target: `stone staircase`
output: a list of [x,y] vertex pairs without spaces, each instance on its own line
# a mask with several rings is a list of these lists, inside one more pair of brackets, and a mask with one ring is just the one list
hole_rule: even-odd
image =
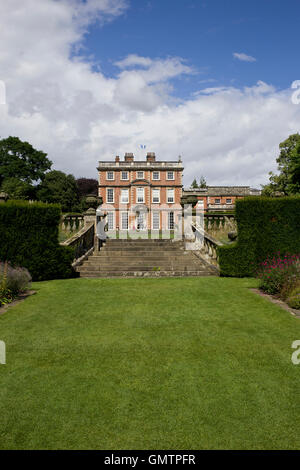
[[84,261],[81,265],[76,268],[81,277],[93,277],[97,278],[106,277],[146,277],[175,276],[179,277],[186,276],[205,276],[218,275],[218,271],[216,267],[211,265],[194,252],[189,250],[185,250],[183,241],[161,240],[126,240],[108,239],[100,251],[96,251]]

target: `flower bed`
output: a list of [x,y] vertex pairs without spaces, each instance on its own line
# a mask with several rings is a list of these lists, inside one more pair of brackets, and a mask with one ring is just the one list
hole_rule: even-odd
[[296,309],[300,309],[300,254],[288,254],[282,255],[278,252],[276,256],[267,259],[263,262],[260,265],[257,275],[260,280],[259,288],[264,292],[268,294],[274,295],[287,302],[290,307]]
[[26,268],[16,267],[11,266],[8,262],[4,263],[0,262],[0,307],[7,304],[12,302],[19,294],[25,292],[29,288],[31,281],[31,276]]

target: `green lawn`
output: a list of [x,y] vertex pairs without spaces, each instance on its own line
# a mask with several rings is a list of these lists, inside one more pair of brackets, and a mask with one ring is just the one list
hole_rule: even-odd
[[247,289],[256,285],[256,280],[216,278],[211,277],[178,279],[127,279],[103,280],[79,279],[38,283],[33,286],[39,292],[0,316],[0,339],[7,343],[7,365],[0,365],[0,449],[288,449],[300,448],[299,424],[300,420],[300,367],[291,363],[292,342],[300,338],[300,320]]

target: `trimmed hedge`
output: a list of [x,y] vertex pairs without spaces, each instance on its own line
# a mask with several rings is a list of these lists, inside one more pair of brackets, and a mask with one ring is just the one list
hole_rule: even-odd
[[61,210],[60,205],[40,203],[30,203],[22,201],[10,201],[0,204],[0,261],[8,261],[13,265],[21,266],[28,269],[34,281],[72,277],[73,271],[71,264],[73,260],[73,248],[60,246],[58,240],[58,230],[61,214]]
[[279,252],[283,254],[289,253],[294,254],[300,253],[300,196],[279,198],[261,197],[250,196],[243,199],[237,200],[235,212],[238,229],[238,241],[231,245],[223,246],[218,248],[220,270],[221,276],[245,277],[254,275],[259,264],[267,258]]

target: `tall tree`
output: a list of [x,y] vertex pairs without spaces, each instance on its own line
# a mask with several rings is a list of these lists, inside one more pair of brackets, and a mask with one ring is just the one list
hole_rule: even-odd
[[199,188],[206,188],[207,186],[206,180],[204,176],[201,176],[199,184]]
[[294,194],[300,191],[297,182],[297,176],[299,167],[300,137],[299,133],[288,136],[286,140],[279,144],[280,153],[276,160],[278,167],[279,174],[269,173],[270,177],[269,176],[270,184],[263,186],[263,195],[270,195],[276,192],[279,192],[285,195]]
[[195,177],[191,185],[191,188],[196,189],[198,188],[198,184],[196,179]]
[[47,157],[47,154],[41,151],[35,149],[27,142],[23,142],[17,137],[8,137],[8,138],[0,140],[0,186],[5,178],[16,178],[30,184],[43,179],[46,171],[50,170],[52,163]]
[[26,182],[23,181],[16,178],[6,178],[3,182],[1,186],[1,191],[2,191],[8,194],[9,198],[14,199],[22,199],[26,200],[35,198],[35,187]]
[[73,175],[67,175],[61,171],[53,170],[46,174],[44,179],[39,186],[37,193],[37,197],[40,201],[44,202],[53,203],[57,203],[61,204],[63,212],[70,212],[79,210],[79,203],[78,188],[75,179]]

